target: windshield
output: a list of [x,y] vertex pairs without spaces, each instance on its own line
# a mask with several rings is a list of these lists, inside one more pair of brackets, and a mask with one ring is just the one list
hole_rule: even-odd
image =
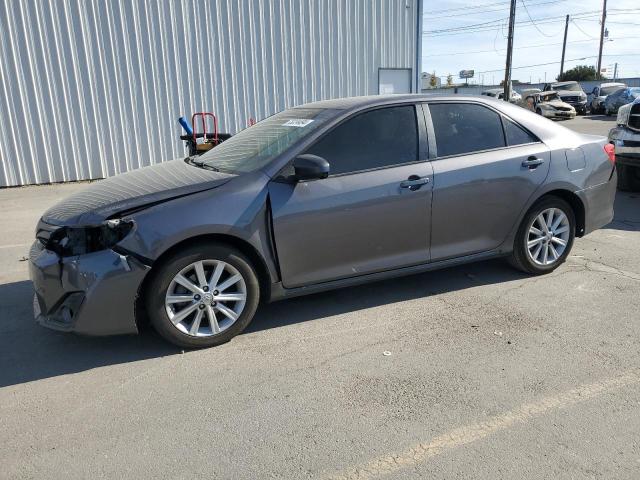
[[575,91],[579,92],[583,91],[579,84],[575,83],[570,83],[572,84],[558,85],[554,85],[551,87],[555,90],[570,91]]
[[601,88],[600,93],[601,96],[606,96],[611,94],[626,87],[620,85],[618,86],[613,86],[605,87]]
[[554,93],[550,93],[543,95],[542,96],[542,101],[547,101],[560,100],[559,94],[556,92],[552,92]]
[[203,165],[227,172],[238,173],[244,173],[256,170],[266,165],[272,160],[292,146],[298,141],[318,128],[334,115],[334,111],[327,109],[293,108],[271,116],[240,132],[209,151],[198,159]]
[[640,87],[636,87],[634,88],[630,88],[629,91],[630,94],[634,99],[640,97]]

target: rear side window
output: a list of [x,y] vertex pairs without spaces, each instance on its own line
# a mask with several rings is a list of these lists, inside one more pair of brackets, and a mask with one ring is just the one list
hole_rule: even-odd
[[512,146],[538,142],[538,139],[530,133],[521,127],[510,120],[503,117],[503,121],[506,135],[507,145]]
[[491,149],[505,147],[505,140],[500,117],[497,113],[483,106],[472,104],[462,104],[444,103],[442,104],[429,104],[436,139],[438,156],[458,155]]
[[330,163],[330,175],[336,175],[396,165],[417,161],[418,153],[418,138],[415,109],[413,105],[383,108],[359,114],[348,120],[331,131],[305,152],[323,157]]

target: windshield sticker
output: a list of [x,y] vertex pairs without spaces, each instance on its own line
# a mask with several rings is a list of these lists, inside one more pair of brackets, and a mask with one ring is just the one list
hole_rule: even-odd
[[281,125],[285,126],[296,127],[301,128],[306,126],[313,122],[315,120],[309,119],[291,119]]

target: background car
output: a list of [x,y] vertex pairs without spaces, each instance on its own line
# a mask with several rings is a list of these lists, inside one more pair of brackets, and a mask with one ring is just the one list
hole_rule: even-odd
[[604,101],[607,96],[619,90],[626,88],[628,86],[623,83],[618,83],[611,82],[607,83],[604,83],[594,88],[591,94],[589,103],[590,113],[595,114],[601,114],[605,113]]
[[616,163],[616,167],[618,172],[618,189],[625,191],[640,191],[640,98],[637,98],[633,103],[625,105],[619,108],[616,122],[617,126],[610,130],[608,137],[611,142],[615,145]]
[[38,322],[50,328],[95,335],[137,332],[146,317],[166,340],[183,347],[207,347],[227,342],[248,325],[262,300],[267,302],[490,258],[507,257],[517,269],[534,275],[552,272],[567,259],[574,240],[612,221],[616,184],[613,150],[606,138],[576,133],[509,103],[479,97],[408,95],[389,95],[326,100],[292,108],[269,117],[244,130],[200,156],[173,160],[96,182],[46,211],[37,225],[36,239],[29,253],[29,269],[35,290],[34,311]]
[[578,115],[586,115],[587,111],[587,96],[578,82],[574,81],[564,81],[566,82],[546,83],[542,91],[557,91],[559,94],[562,101],[569,104],[575,108]]
[[617,91],[607,96],[605,100],[605,112],[607,116],[610,116],[617,113],[620,107],[633,102],[636,98],[640,97],[640,87],[628,87]]
[[[494,89],[489,89],[482,92],[481,95],[492,97],[499,99],[504,99],[504,89],[500,88],[496,88]],[[516,103],[521,100],[521,95],[513,89],[511,91],[511,96],[510,103]]]
[[558,92],[552,91],[548,91],[533,94],[529,94],[518,104],[524,108],[526,108],[546,118],[555,119],[570,119],[575,118],[576,112],[574,108],[560,99]]

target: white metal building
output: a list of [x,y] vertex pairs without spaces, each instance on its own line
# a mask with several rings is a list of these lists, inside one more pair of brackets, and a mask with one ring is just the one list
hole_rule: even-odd
[[125,0],[0,0],[0,186],[10,186],[100,178],[185,155],[177,118],[198,111],[213,111],[219,117],[221,131],[234,133],[246,126],[250,118],[260,119],[288,107],[315,100],[345,96],[395,92],[419,91],[421,0]]

